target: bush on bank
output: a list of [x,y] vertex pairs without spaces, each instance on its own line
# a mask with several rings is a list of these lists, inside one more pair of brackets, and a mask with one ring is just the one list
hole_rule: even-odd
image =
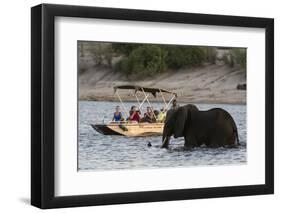
[[159,73],[164,72],[168,69],[179,69],[188,66],[193,66],[202,64],[206,58],[206,54],[204,48],[198,47],[180,46],[158,45],[149,45],[151,44],[134,46],[130,45],[122,45],[118,44],[113,47],[116,51],[123,54],[123,58],[115,64],[115,70],[123,73],[129,76],[133,76],[137,77],[142,78],[155,75]]

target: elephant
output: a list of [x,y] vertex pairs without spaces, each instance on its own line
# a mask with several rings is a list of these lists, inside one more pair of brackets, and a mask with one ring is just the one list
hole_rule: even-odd
[[167,112],[166,119],[164,126],[162,140],[162,148],[168,148],[169,142],[172,135],[175,137],[173,138],[184,137],[185,142],[184,145],[186,148],[198,147],[204,144],[209,147],[231,147],[239,145],[239,140],[237,127],[234,120],[230,114],[223,109],[219,108],[215,108],[205,111],[200,111],[196,106],[192,104],[188,104],[180,107],[175,110],[171,109]]

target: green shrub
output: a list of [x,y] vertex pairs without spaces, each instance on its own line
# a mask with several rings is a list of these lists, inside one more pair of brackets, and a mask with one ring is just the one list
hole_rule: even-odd
[[124,73],[124,74],[129,75],[130,73],[129,62],[128,58],[123,58],[117,62],[114,66],[114,70],[117,71]]
[[166,46],[165,48],[168,53],[167,57],[166,58],[166,63],[169,68],[176,69],[183,68],[181,67],[188,66],[198,65],[200,64],[204,61],[205,55],[204,51],[202,48],[198,47],[194,47],[176,46]]
[[206,52],[205,48],[200,47],[182,46],[158,45],[146,44],[147,45],[127,44],[117,44],[117,43],[112,46],[113,50],[117,50],[123,54],[123,58],[115,64],[114,69],[127,75],[128,76],[133,76],[137,78],[142,78],[155,75],[164,71],[168,69],[178,69],[187,66],[201,65],[206,59]]
[[233,62],[233,64],[236,64],[240,66],[241,68],[246,69],[246,49],[244,48],[234,48],[230,50],[230,57]]
[[215,64],[216,63],[216,59],[217,53],[216,48],[212,47],[203,47],[204,52],[205,56],[205,61],[211,63],[211,64]]
[[144,78],[142,77],[152,76],[165,70],[166,69],[165,58],[167,54],[166,54],[165,50],[161,49],[159,46],[155,45],[143,45],[135,49],[130,53],[128,57],[125,57],[115,64],[115,70],[120,71],[127,75],[133,75],[136,77]]
[[197,47],[192,47],[190,48],[191,52],[191,59],[189,63],[191,64],[189,65],[198,65],[202,64],[205,59],[205,53],[203,48]]
[[115,52],[121,54],[128,56],[132,51],[141,46],[143,45],[141,44],[136,44],[120,43],[112,43],[112,47]]

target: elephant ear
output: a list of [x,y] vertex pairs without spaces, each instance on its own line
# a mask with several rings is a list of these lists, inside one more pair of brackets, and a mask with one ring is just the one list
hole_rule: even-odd
[[174,132],[174,136],[175,138],[184,136],[184,132],[186,124],[188,117],[188,109],[184,107],[180,107],[177,111],[175,117],[176,115],[175,121]]
[[167,124],[172,122],[173,117],[176,111],[173,109],[170,109],[167,111],[166,118],[165,124],[166,122]]

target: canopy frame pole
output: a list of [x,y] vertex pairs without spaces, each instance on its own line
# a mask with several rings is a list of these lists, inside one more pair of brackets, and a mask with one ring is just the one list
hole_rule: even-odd
[[136,93],[135,92],[135,96],[137,101],[139,105],[139,110],[140,108],[140,102],[138,97]]
[[165,109],[167,106],[167,104],[163,94],[161,90],[162,89],[159,89],[162,99],[164,103],[165,108],[164,106]]
[[129,116],[128,111],[127,111],[125,106],[120,96],[119,95],[118,91],[116,91],[116,94],[120,102],[125,113],[128,118]]
[[[151,110],[156,122],[157,122],[157,119],[154,113],[154,111],[152,107],[148,98],[146,100],[148,104],[151,109]],[[143,94],[146,95],[146,94],[143,88],[142,87]]]
[[166,108],[164,109],[168,109],[168,108],[171,103],[176,97],[176,95],[174,93],[173,96],[168,103]]
[[144,92],[145,97],[139,107],[140,109],[146,100],[147,98],[148,100],[149,94],[146,95]]

